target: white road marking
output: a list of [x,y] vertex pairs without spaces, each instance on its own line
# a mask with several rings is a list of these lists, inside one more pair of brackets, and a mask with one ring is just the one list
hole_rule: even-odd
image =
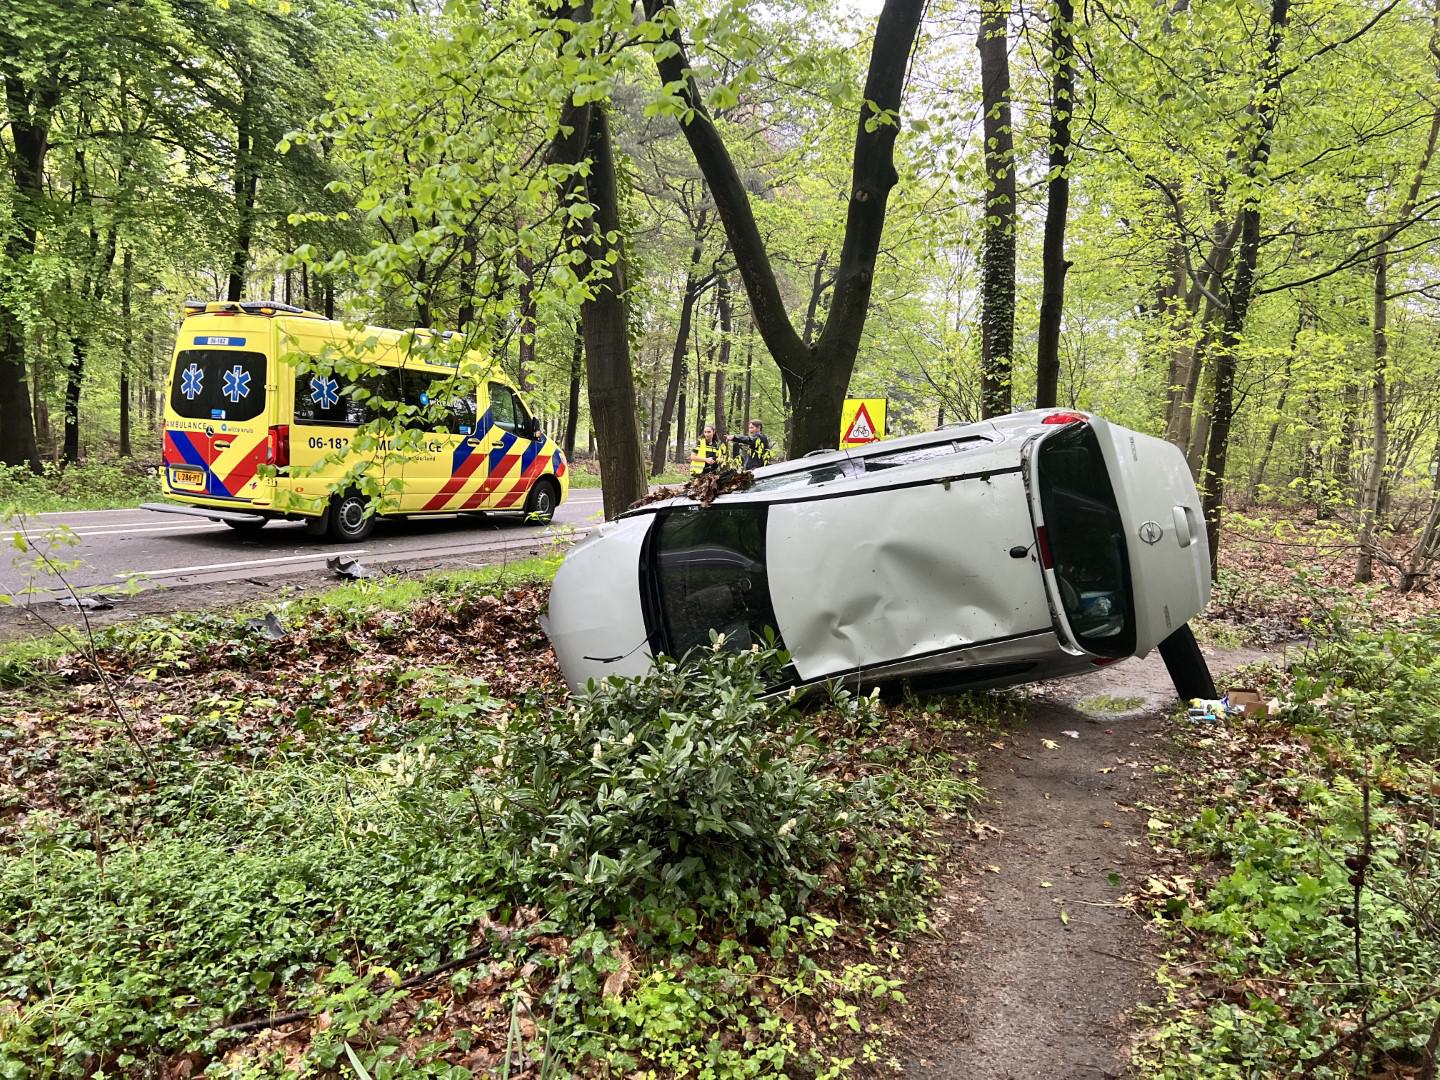
[[287,562],[304,561],[334,557],[337,553],[350,556],[368,553],[366,549],[345,548],[341,551],[325,550],[310,554],[262,559],[237,561],[144,571],[131,571],[114,574],[115,578],[124,579],[142,577],[172,576],[180,574],[208,572]]
[[[220,522],[197,521],[192,524],[77,526],[72,527],[68,534],[80,539],[93,538],[119,538],[127,534],[138,533],[152,534],[164,532],[198,531],[203,530],[208,531],[217,528],[227,528]],[[0,543],[13,542],[15,535],[26,536],[22,533],[0,534]],[[48,534],[43,529],[29,533],[30,538],[43,539]]]

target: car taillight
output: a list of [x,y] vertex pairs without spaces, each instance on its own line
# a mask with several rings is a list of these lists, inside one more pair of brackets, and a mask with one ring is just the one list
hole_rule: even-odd
[[1048,538],[1048,532],[1044,525],[1036,527],[1037,548],[1041,564],[1043,569],[1053,569],[1053,563]]
[[1045,425],[1060,425],[1088,421],[1088,416],[1077,412],[1057,412],[1045,416],[1040,422]]
[[273,425],[268,428],[267,462],[277,467],[283,467],[290,465],[290,453],[289,430],[288,425]]

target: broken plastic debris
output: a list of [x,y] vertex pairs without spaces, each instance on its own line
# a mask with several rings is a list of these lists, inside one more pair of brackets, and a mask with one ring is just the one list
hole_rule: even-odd
[[337,576],[351,580],[358,580],[373,577],[373,573],[355,558],[347,556],[337,556],[326,560],[326,567]]
[[287,636],[288,632],[284,626],[272,611],[263,618],[247,619],[244,625],[247,629],[252,630],[271,640],[282,640]]
[[1080,737],[1079,732],[1074,730],[1062,730],[1061,735],[1078,740]]
[[116,603],[123,601],[123,597],[110,596],[102,593],[63,598],[57,602],[59,607],[87,611],[100,611],[112,609]]

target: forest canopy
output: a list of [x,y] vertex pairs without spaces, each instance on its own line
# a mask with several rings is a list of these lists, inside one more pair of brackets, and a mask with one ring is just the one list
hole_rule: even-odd
[[1074,406],[1171,439],[1186,451],[1215,526],[1222,506],[1278,498],[1349,516],[1358,531],[1364,577],[1377,528],[1433,522],[1440,390],[1436,340],[1440,11],[1418,0],[1202,0],[952,4],[898,0],[845,9],[806,0],[548,4],[463,0],[408,7],[322,0],[15,0],[0,28],[0,234],[0,461],[9,466],[157,455],[159,414],[180,307],[185,298],[274,300],[373,325],[463,330],[471,346],[499,359],[573,457],[597,450],[610,506],[679,458],[707,421],[730,433],[759,418],[797,454],[834,443],[844,396],[886,396],[896,434],[1038,405]]

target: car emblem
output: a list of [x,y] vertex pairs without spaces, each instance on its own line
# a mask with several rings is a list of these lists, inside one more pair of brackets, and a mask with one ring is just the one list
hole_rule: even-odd
[[1139,538],[1148,545],[1153,545],[1159,542],[1163,536],[1163,528],[1156,522],[1152,520],[1147,520],[1140,525],[1138,531]]

